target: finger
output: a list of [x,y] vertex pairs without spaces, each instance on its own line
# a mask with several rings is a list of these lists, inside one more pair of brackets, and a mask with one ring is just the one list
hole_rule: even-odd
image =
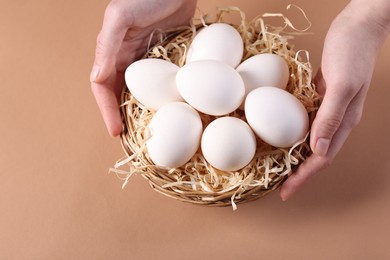
[[300,165],[296,172],[293,173],[283,184],[280,190],[280,196],[282,200],[286,200],[289,198],[303,185],[313,176],[330,165],[342,147],[352,130],[359,122],[361,118],[366,93],[363,89],[353,99],[350,103],[350,105],[347,110],[342,123],[340,127],[334,135],[330,148],[326,156],[320,156],[313,154],[305,161]]
[[105,124],[110,135],[114,137],[119,135],[122,130],[122,126],[121,117],[119,109],[117,92],[111,86],[115,85],[114,79],[115,75],[106,80],[106,84],[94,83],[94,81],[91,85],[92,91],[94,95],[103,118]]
[[97,40],[95,58],[90,77],[91,83],[91,88],[96,100],[106,126],[108,131],[111,136],[115,136],[119,135],[122,129],[122,126],[118,103],[120,91],[116,82],[117,78],[117,74],[115,66],[116,58],[126,32],[126,26],[121,22],[123,18],[121,17],[120,9],[111,2],[108,6],[105,13],[102,30],[100,32]]
[[282,185],[279,192],[279,195],[283,201],[287,200],[302,186],[314,175],[322,169],[326,167],[327,159],[326,157],[321,157],[313,154],[305,160],[299,167],[297,171],[292,174]]
[[347,108],[353,98],[354,94],[348,86],[336,83],[331,86],[328,85],[321,75],[317,80],[317,84],[320,89],[326,89],[324,98],[311,128],[311,135],[310,146],[314,153],[319,156],[325,156],[327,153],[333,137],[337,130],[339,129]]
[[95,58],[93,66],[90,77],[90,81],[93,82],[102,83],[108,79],[110,75],[114,72],[115,68],[115,64],[117,55],[126,33],[127,29],[123,21],[123,18],[120,9],[116,5],[111,2],[106,9],[102,29],[98,36],[97,41],[95,54]]
[[279,193],[282,200],[284,201],[288,199],[302,186],[313,176],[330,165],[341,148],[352,130],[352,127],[347,123],[343,123],[338,130],[334,136],[329,150],[326,156],[320,156],[313,154],[304,161],[299,167],[282,185]]
[[316,91],[317,91],[319,95],[323,97],[325,94],[326,88],[325,82],[323,76],[321,67],[320,67],[317,72],[313,80],[316,86]]

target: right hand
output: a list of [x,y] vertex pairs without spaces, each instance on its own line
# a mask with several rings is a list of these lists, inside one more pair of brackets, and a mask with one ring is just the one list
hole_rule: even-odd
[[149,41],[150,35],[155,29],[161,29],[163,30],[188,24],[195,11],[197,0],[112,0],[107,7],[105,12],[103,25],[97,39],[95,58],[90,78],[92,91],[94,95],[107,128],[110,135],[115,136],[119,135],[122,130],[122,123],[120,115],[119,106],[120,95],[124,84],[124,73],[127,67],[146,52],[147,45]]
[[318,91],[324,98],[312,126],[310,140],[313,153],[283,184],[280,191],[281,198],[285,200],[292,196],[296,191],[314,175],[330,165],[353,129],[360,121],[363,111],[363,107],[379,51],[390,30],[390,2],[386,0],[372,0],[370,8],[367,6],[367,2],[363,0],[354,0],[334,20],[327,34],[324,46],[321,68],[315,79]]

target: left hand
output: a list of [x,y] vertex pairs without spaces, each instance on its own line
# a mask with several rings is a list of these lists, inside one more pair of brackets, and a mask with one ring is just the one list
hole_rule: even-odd
[[145,53],[151,33],[156,29],[163,30],[189,24],[190,20],[194,14],[197,0],[173,0],[169,1],[159,0],[112,0],[106,8],[102,29],[97,39],[95,60],[91,74],[91,88],[101,112],[104,121],[110,135],[114,137],[119,135],[122,130],[122,123],[119,106],[120,96],[124,83],[124,73],[127,67],[133,62],[141,57]]

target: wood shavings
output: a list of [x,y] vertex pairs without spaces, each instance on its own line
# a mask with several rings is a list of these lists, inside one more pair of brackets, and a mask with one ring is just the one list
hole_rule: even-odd
[[[249,165],[238,171],[232,172],[224,172],[214,168],[206,161],[199,150],[188,163],[178,169],[167,169],[155,166],[148,156],[145,144],[151,134],[147,127],[154,113],[138,103],[125,87],[122,96],[121,112],[124,125],[124,130],[121,135],[122,146],[127,156],[116,163],[114,168],[109,170],[119,176],[124,182],[124,187],[128,182],[131,175],[139,174],[148,179],[153,189],[169,197],[183,201],[201,205],[214,206],[232,206],[233,210],[237,209],[237,204],[255,200],[275,190],[305,159],[311,152],[308,142],[309,134],[289,149],[274,148],[257,138],[257,150],[254,158]],[[307,31],[311,25],[302,9],[294,5],[289,5],[287,9],[294,7],[299,9],[308,22],[308,27],[300,30],[294,27],[291,21],[281,13],[273,14],[267,13],[259,16],[251,21],[247,21],[243,12],[237,7],[220,8],[214,22],[223,22],[223,17],[232,13],[238,13],[242,19],[240,25],[233,25],[239,32],[242,37],[245,48],[243,60],[260,53],[274,53],[284,58],[289,66],[290,74],[287,90],[299,99],[304,105],[309,115],[310,122],[313,121],[320,102],[319,96],[312,82],[312,70],[309,60],[309,52],[302,50],[295,52],[288,41],[292,39],[294,33],[302,33]],[[168,60],[180,66],[184,65],[188,48],[197,32],[212,23],[207,16],[203,16],[199,19],[194,19],[190,26],[162,32],[157,30],[158,35],[150,36],[159,39],[158,43],[150,49],[144,58],[158,58]],[[284,27],[273,27],[265,24],[264,19],[268,17],[281,17],[285,23]],[[217,117],[200,114],[204,127]],[[229,115],[245,119],[244,113],[238,109]],[[293,29],[293,33],[284,33],[285,28]],[[118,169],[127,165],[128,171]]]

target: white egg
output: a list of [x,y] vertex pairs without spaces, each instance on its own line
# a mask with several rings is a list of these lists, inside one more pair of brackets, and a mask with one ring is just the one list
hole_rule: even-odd
[[175,80],[179,67],[173,63],[160,59],[143,59],[133,63],[125,70],[125,79],[127,87],[133,96],[141,103],[148,108],[155,111],[165,104],[176,101],[183,101],[183,99],[180,95],[176,87],[176,82]]
[[152,136],[146,143],[148,153],[152,161],[157,165],[162,167],[175,168],[182,166],[191,159],[198,149],[199,147],[202,131],[202,122],[197,111],[187,104],[182,102],[174,102],[163,106],[154,115],[149,125]]
[[188,63],[199,60],[215,60],[223,62],[235,68],[240,62],[242,58],[244,48],[242,39],[238,31],[233,27],[224,23],[214,23],[201,30],[194,38],[189,48],[185,63]]
[[250,163],[254,156],[256,151],[256,139],[254,134],[248,124],[239,118],[231,117],[222,117],[211,122],[204,131],[201,142],[201,147],[204,158],[215,168],[225,171],[235,171],[244,167]]
[[178,90],[182,97],[192,106],[196,109],[206,114],[218,116],[227,114],[233,111],[239,107],[243,100],[245,92],[244,83],[238,72],[230,66],[224,63],[212,60],[204,60],[200,61],[197,61],[187,64],[181,68],[177,74],[176,81]]
[[256,88],[264,86],[270,86],[277,87],[285,90],[289,79],[289,69],[288,65],[284,59],[278,55],[269,53],[265,54],[259,54],[251,57],[241,63],[237,68],[237,70],[240,74],[245,84],[246,95],[250,92]]
[[270,145],[283,148],[290,147],[305,137],[308,131],[308,127],[309,121],[307,111],[301,102],[293,95],[282,89],[273,87],[262,87],[254,90],[248,94],[245,103],[245,114],[249,124],[258,137]]

